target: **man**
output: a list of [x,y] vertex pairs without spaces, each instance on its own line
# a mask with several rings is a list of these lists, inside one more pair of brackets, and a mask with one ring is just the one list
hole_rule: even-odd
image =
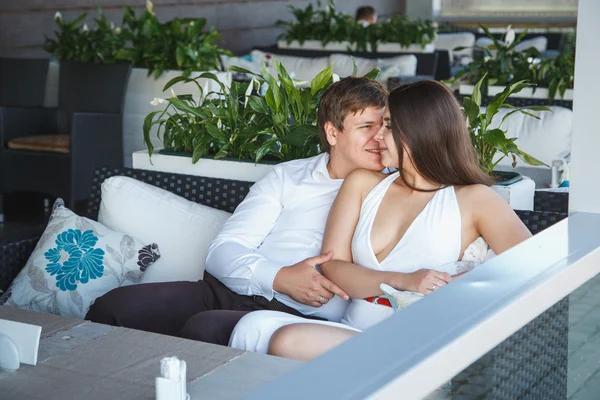
[[377,14],[375,9],[371,6],[362,6],[357,8],[355,18],[356,22],[366,27],[371,24],[377,23]]
[[183,337],[218,344],[226,345],[236,323],[248,312],[267,309],[287,312],[295,315],[339,321],[346,308],[348,296],[338,287],[319,273],[316,267],[331,258],[332,254],[319,256],[322,238],[329,210],[344,178],[355,168],[382,170],[378,143],[373,139],[381,127],[387,96],[385,88],[375,81],[361,77],[347,77],[333,84],[321,98],[318,115],[318,126],[325,153],[314,157],[280,164],[254,185],[210,246],[206,262],[207,272],[203,281],[146,284],[118,288],[97,299],[85,318],[97,322]]

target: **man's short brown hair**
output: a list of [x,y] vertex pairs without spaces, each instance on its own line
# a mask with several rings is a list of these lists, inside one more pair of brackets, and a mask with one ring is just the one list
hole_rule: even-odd
[[370,107],[384,108],[387,102],[388,93],[384,86],[378,82],[369,78],[351,76],[342,79],[329,87],[323,95],[320,101],[318,111],[318,126],[322,147],[326,152],[330,152],[330,146],[327,140],[325,129],[326,122],[331,122],[336,129],[343,132],[343,123],[346,116],[350,113],[355,113]]

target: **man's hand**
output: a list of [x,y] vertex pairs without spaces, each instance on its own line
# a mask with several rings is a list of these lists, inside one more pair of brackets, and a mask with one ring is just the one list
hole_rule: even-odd
[[401,282],[394,282],[392,286],[399,290],[406,290],[416,292],[427,295],[452,281],[452,277],[447,273],[429,269],[421,269],[412,273],[402,274]]
[[294,265],[281,268],[275,277],[273,284],[273,289],[277,292],[282,293],[301,303],[315,307],[319,307],[328,302],[335,294],[346,300],[350,297],[336,285],[321,274],[314,267],[331,260],[334,254],[331,251],[326,254],[306,259]]

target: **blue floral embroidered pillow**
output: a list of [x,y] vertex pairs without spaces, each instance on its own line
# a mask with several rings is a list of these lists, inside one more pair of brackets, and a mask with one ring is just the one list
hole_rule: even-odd
[[143,272],[161,256],[156,244],[143,244],[131,237],[111,230],[98,222],[78,216],[70,210],[58,199],[47,227],[26,265],[14,281],[0,303],[30,310],[83,318],[95,299],[115,288],[138,283]]

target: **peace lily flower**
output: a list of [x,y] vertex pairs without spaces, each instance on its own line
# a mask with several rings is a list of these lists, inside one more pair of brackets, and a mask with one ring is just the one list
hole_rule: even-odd
[[484,62],[485,62],[489,61],[492,57],[488,56],[485,56],[484,58]]
[[55,13],[54,20],[62,21],[63,17],[62,19],[62,14],[58,11]]
[[84,32],[88,32],[89,30],[88,26],[86,26],[88,25],[84,23],[83,28],[82,26],[82,31]]
[[514,42],[516,35],[515,30],[511,28],[513,27],[510,24],[507,28],[507,32],[505,38],[505,42],[507,46],[509,46]]
[[116,34],[120,34],[121,33],[121,29],[120,27],[116,27],[114,31]]
[[244,107],[248,106],[247,105],[249,96],[251,95],[256,83],[257,91],[258,89],[260,84],[254,77],[251,82],[249,84],[247,89],[245,93]]
[[164,103],[167,101],[164,99],[155,97],[150,103],[152,106],[156,106]]
[[334,73],[332,76],[333,82],[334,83],[338,82],[340,79],[339,75],[338,75]]
[[217,127],[218,129],[222,129],[222,122],[220,118],[218,118],[217,123]]
[[173,89],[172,87],[171,90],[172,98],[177,98],[177,95]]
[[151,0],[146,0],[146,7],[147,11],[154,15],[154,6]]

